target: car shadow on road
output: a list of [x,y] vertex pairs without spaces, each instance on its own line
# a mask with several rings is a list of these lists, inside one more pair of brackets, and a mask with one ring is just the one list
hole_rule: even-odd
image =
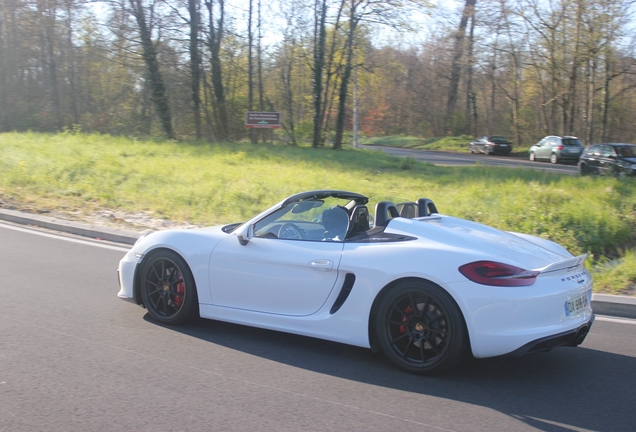
[[557,348],[549,352],[532,354],[519,359],[508,358],[468,359],[456,369],[439,376],[416,376],[396,369],[380,354],[373,354],[367,349],[306,337],[210,320],[200,320],[190,325],[165,328],[245,353],[310,371],[368,384],[482,406],[501,412],[540,430],[551,431],[570,431],[572,427],[593,430],[633,430],[636,418],[633,412],[633,397],[636,380],[636,358],[586,348],[584,343],[580,348]]

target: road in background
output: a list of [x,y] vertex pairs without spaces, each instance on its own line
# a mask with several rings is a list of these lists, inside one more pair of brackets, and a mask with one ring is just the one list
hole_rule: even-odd
[[369,350],[303,337],[207,320],[174,329],[153,323],[142,308],[117,299],[118,286],[115,270],[127,247],[32,232],[0,223],[0,273],[3,281],[0,315],[0,431],[119,431],[198,430],[309,431],[313,430],[388,431],[632,430],[636,420],[632,405],[636,368],[636,321],[615,319],[596,322],[582,347],[557,349],[519,359],[471,360],[454,372],[438,377],[421,377],[403,373]]
[[447,166],[471,166],[479,164],[490,166],[496,166],[510,168],[518,168],[542,170],[547,172],[574,175],[578,174],[578,169],[576,165],[554,164],[547,162],[532,162],[528,160],[506,156],[500,156],[479,154],[459,153],[436,151],[413,149],[408,149],[365,145],[360,148],[379,150],[396,157],[409,157],[422,162],[429,162],[436,165]]

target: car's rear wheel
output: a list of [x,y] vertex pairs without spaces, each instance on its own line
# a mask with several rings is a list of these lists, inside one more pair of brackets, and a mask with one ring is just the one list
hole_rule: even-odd
[[152,318],[164,324],[177,325],[188,321],[197,316],[198,300],[193,276],[185,260],[175,252],[167,250],[161,250],[146,257],[143,261],[140,280],[142,300]]
[[467,338],[463,318],[459,308],[449,294],[439,287],[429,282],[417,280],[408,280],[397,285],[382,299],[377,310],[375,325],[377,339],[382,350],[389,360],[399,367],[411,373],[428,374],[443,372],[457,365],[464,355]]
[[529,156],[529,160],[534,162],[535,160],[536,162],[536,157],[534,152],[530,152]]
[[550,161],[553,165],[554,164],[558,163],[559,160],[557,155],[553,153],[550,157]]

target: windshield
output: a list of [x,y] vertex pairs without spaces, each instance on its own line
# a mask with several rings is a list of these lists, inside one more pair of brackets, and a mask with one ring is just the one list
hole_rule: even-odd
[[254,236],[265,238],[281,238],[291,240],[320,241],[343,241],[348,230],[350,209],[355,203],[348,199],[329,197],[323,200],[308,200],[292,203],[275,211],[259,221],[254,226]]
[[490,139],[491,142],[507,142],[507,141],[504,137],[498,136],[491,136]]

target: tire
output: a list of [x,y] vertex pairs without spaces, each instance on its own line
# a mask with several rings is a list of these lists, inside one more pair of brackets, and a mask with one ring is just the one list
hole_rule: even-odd
[[484,154],[486,155],[490,155],[490,149],[487,147],[485,147],[484,150]]
[[530,152],[529,156],[529,160],[533,162],[536,161],[536,157],[534,152]]
[[585,176],[591,174],[587,164],[583,163],[579,163],[578,165],[580,174],[581,176]]
[[417,374],[436,374],[453,368],[462,360],[466,351],[467,339],[464,320],[460,310],[450,295],[438,286],[426,281],[416,280],[408,280],[400,283],[391,289],[379,304],[375,318],[375,328],[377,340],[384,354],[393,364],[406,371]]
[[559,160],[558,159],[557,155],[553,153],[550,157],[550,162],[553,164],[557,164]]
[[152,318],[161,323],[171,325],[177,325],[190,321],[198,315],[198,298],[195,283],[191,271],[183,258],[175,252],[168,250],[161,250],[144,258],[140,277],[142,301]]

